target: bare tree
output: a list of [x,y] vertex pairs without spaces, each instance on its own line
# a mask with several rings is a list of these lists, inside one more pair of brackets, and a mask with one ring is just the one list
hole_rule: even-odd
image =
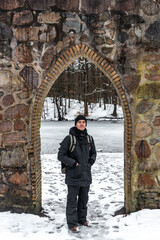
[[[106,110],[106,104],[114,104],[114,109],[112,115],[116,117],[117,115],[117,104],[119,104],[119,100],[115,90],[112,84],[109,79],[105,76],[101,70],[84,58],[81,57],[71,64],[59,77],[50,90],[49,95],[55,98],[55,103],[57,108],[58,114],[58,119],[63,119],[65,114],[67,113],[67,109],[71,108],[71,99],[76,99],[80,101],[78,102],[84,101],[84,114],[88,117],[88,106],[91,102],[94,103],[99,103],[100,108],[103,106]],[[68,98],[68,107],[66,101],[62,101],[62,98]],[[61,98],[61,102],[59,105],[57,98]]]

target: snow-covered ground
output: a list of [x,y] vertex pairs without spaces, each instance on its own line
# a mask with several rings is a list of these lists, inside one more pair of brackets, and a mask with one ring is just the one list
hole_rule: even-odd
[[124,195],[123,190],[123,153],[98,153],[97,160],[92,169],[93,175],[93,182],[90,189],[88,209],[88,219],[91,227],[80,227],[80,233],[72,233],[68,230],[65,217],[66,195],[67,194],[66,187],[64,183],[64,175],[60,173],[60,162],[58,162],[56,154],[42,155],[42,163],[43,175],[42,173],[43,206],[46,217],[41,217],[30,214],[13,214],[9,212],[0,213],[0,233],[1,239],[10,240],[52,240],[77,240],[79,239],[92,240],[159,240],[160,236],[160,210],[152,210],[146,209],[127,215],[128,216],[120,215],[114,217],[114,212],[122,207]]
[[[94,104],[95,103],[90,103],[92,104],[88,106],[88,117],[89,119],[100,120],[105,120],[109,119],[114,118],[112,115],[114,107],[113,104],[106,104],[106,110],[104,110],[103,103],[101,108],[100,108],[98,103]],[[56,105],[53,102],[53,98],[49,97],[48,96],[45,100],[42,115],[42,120],[46,119],[47,120],[58,120],[58,117]],[[63,117],[67,120],[74,120],[76,115],[80,114],[84,114],[84,103],[82,100],[80,104],[78,100],[71,99],[70,102],[70,108],[67,108],[67,114]],[[123,118],[122,107],[117,105],[117,118]],[[64,98],[63,101],[65,101],[66,100]],[[67,103],[68,101],[68,99],[66,99]]]

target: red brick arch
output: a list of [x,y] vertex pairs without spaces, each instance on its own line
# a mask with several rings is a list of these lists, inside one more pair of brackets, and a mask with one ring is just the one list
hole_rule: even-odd
[[41,144],[40,137],[40,133],[41,115],[45,99],[50,89],[61,73],[73,62],[80,57],[84,57],[92,63],[96,65],[107,77],[111,81],[114,86],[121,101],[124,117],[124,165],[125,201],[125,205],[127,212],[131,211],[131,157],[132,123],[131,114],[128,100],[123,86],[122,85],[121,80],[118,74],[115,70],[110,62],[94,50],[87,46],[83,44],[79,44],[71,47],[63,52],[58,58],[51,68],[46,77],[42,82],[38,90],[35,100],[33,108],[32,118],[31,139],[31,143],[29,151],[29,158],[31,162],[32,193],[32,202],[36,213],[41,207],[41,163],[40,150]]

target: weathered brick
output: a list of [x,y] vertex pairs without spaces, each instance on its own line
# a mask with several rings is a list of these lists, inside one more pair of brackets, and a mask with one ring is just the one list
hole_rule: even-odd
[[142,114],[148,111],[152,108],[154,104],[153,103],[148,101],[143,100],[139,102],[136,107],[136,112],[140,114]]
[[12,94],[7,94],[9,95],[4,96],[2,100],[3,105],[6,107],[11,105],[15,102],[14,98]]
[[50,26],[44,25],[41,27],[31,27],[17,28],[15,31],[15,36],[17,39],[17,40],[25,42],[32,41],[49,42],[53,41],[55,39],[56,35],[56,30],[54,26]]
[[151,81],[160,81],[160,74],[145,74],[145,78]]
[[138,180],[138,184],[140,188],[142,188],[140,187],[147,189],[145,188],[149,188],[149,189],[154,187],[155,185],[156,187],[156,183],[154,179],[147,173],[143,173],[141,174],[140,175]]
[[56,0],[33,0],[35,1],[31,0],[28,0],[28,3],[31,8],[31,9],[36,10],[46,10],[51,9],[49,8],[55,6],[56,2]]
[[24,147],[17,147],[12,150],[5,151],[1,151],[1,156],[2,160],[1,163],[1,167],[4,168],[10,167],[11,168],[22,167],[26,166],[27,162],[27,155],[23,148]]
[[95,0],[97,1],[93,0],[95,1],[91,0],[93,1],[87,0],[81,0],[81,10],[87,13],[88,14],[98,14],[103,12],[108,9],[111,3],[111,0]]
[[28,67],[26,65],[20,73],[20,76],[24,77],[23,78],[32,89],[34,89],[38,88],[39,78],[39,76],[37,72],[31,67]]
[[47,23],[54,24],[59,22],[61,18],[61,17],[60,13],[56,12],[52,12],[46,11],[48,12],[43,12],[38,15],[38,20],[36,20],[40,23]]
[[13,24],[15,25],[19,25],[19,26],[27,24],[30,24],[33,20],[33,14],[29,11],[28,10],[14,14],[13,19]]
[[64,0],[66,1],[62,0],[58,0],[56,5],[57,7],[66,11],[70,11],[77,12],[79,9],[79,0],[73,0],[75,1],[69,0]]
[[23,7],[25,3],[25,0],[11,0],[13,1],[9,0],[0,0],[0,9],[6,10],[10,10],[18,8]]
[[21,186],[26,186],[29,182],[28,178],[27,173],[24,172],[20,174],[21,173],[17,172],[16,173],[10,176],[8,180],[11,184],[15,184]]
[[24,133],[20,133],[14,132],[15,133],[5,134],[3,135],[2,139],[4,144],[7,145],[9,145],[18,144],[16,143],[21,144],[26,143],[27,141],[26,135]]
[[25,131],[26,127],[25,123],[21,120],[18,120],[14,121],[14,130],[17,131]]
[[24,44],[20,44],[15,50],[13,54],[13,60],[17,61],[21,63],[28,63],[32,62],[33,59],[31,51],[29,47],[28,47]]
[[44,69],[48,69],[53,61],[55,53],[55,51],[54,47],[49,47],[51,48],[48,48],[45,52],[42,57],[42,62],[41,67]]
[[139,140],[141,141],[136,142],[135,146],[135,150],[136,154],[139,159],[148,158],[150,156],[151,152],[151,150],[146,140]]
[[118,0],[120,1],[116,1],[118,2],[116,3],[114,8],[119,11],[125,12],[126,11],[134,10],[136,8],[136,4],[135,1],[129,0],[123,0],[125,1]]
[[142,138],[147,137],[151,135],[152,135],[152,129],[149,124],[145,122],[140,122],[142,123],[138,123],[135,127],[135,134],[138,138]]
[[15,29],[15,37],[18,39],[16,40],[23,41],[38,41],[39,39],[39,35],[40,27],[22,27],[24,28],[19,28]]
[[123,79],[124,85],[127,90],[129,93],[137,89],[138,86],[141,78],[139,75],[131,75],[133,76],[128,76]]
[[2,133],[11,131],[12,127],[12,123],[9,121],[2,121],[4,122],[0,122],[0,132]]
[[28,112],[29,108],[30,107],[24,104],[19,104],[17,105],[16,105],[7,109],[4,113],[4,117],[7,119],[17,119],[25,117]]

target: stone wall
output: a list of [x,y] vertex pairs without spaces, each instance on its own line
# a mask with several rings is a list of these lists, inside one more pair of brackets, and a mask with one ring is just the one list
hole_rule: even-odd
[[[54,65],[59,57],[66,65],[61,66],[59,72],[66,67],[67,51],[71,62],[74,57],[72,46],[87,46],[95,51],[112,66],[120,78],[123,91],[119,92],[122,98],[127,95],[127,105],[131,113],[132,125],[127,119],[125,131],[131,132],[131,137],[125,139],[125,145],[129,144],[131,147],[130,151],[125,149],[125,164],[131,168],[125,168],[125,195],[131,196],[125,199],[125,205],[128,212],[144,208],[160,208],[160,165],[159,161],[160,149],[160,46],[160,0],[96,0],[92,1],[86,0],[12,0],[0,0],[0,206],[1,210],[11,209],[15,211],[37,212],[41,206],[41,188],[33,181],[41,181],[40,168],[40,145],[39,134],[33,134],[33,127],[37,124],[34,120],[34,110],[38,104],[37,94],[46,96],[50,85],[45,85],[45,80],[50,75],[52,85],[58,76],[58,72],[55,79],[53,67],[59,69],[59,65]],[[37,115],[40,122],[41,107],[38,108]],[[90,51],[86,48],[86,57],[90,58]],[[127,116],[124,102],[124,112]],[[100,69],[105,72],[104,66]],[[97,66],[100,66],[96,58]],[[112,76],[110,80],[114,82]],[[131,131],[128,126],[132,126]]]

